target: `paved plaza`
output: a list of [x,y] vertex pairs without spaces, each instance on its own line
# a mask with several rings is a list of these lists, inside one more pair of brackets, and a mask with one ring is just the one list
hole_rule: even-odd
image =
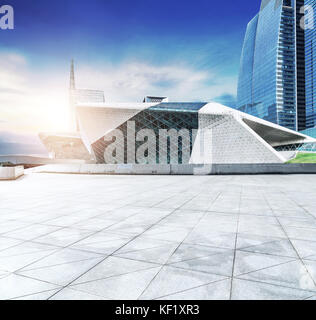
[[176,299],[316,299],[316,175],[198,176],[123,176],[38,174],[28,174],[16,181],[0,182],[0,299],[87,299]]

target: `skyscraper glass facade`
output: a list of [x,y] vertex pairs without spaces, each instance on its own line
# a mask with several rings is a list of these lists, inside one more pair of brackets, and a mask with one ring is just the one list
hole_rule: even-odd
[[297,112],[298,130],[305,130],[307,126],[306,119],[306,89],[305,56],[305,30],[301,25],[305,16],[303,8],[305,0],[296,0],[296,63],[297,94]]
[[309,10],[306,11],[306,25],[307,27],[305,31],[305,51],[306,85],[306,128],[311,128],[316,127],[316,69],[316,35],[315,22],[316,4],[315,0],[305,0],[305,5],[310,6],[309,9],[313,8],[313,11]]
[[[238,97],[237,108],[242,111],[286,127],[294,130],[305,129],[304,121],[299,121],[298,112],[298,105],[303,109],[305,100],[304,71],[300,74],[301,78],[298,78],[297,67],[297,38],[298,28],[296,23],[299,18],[296,8],[297,3],[293,0],[263,0],[261,6],[259,14],[248,24],[242,52],[238,88]],[[300,94],[300,100],[298,104],[298,91]],[[300,37],[302,42],[303,33]]]

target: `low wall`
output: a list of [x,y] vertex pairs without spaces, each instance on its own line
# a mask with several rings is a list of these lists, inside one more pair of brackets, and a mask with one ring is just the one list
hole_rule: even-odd
[[20,165],[25,164],[36,165],[57,164],[64,164],[68,163],[75,164],[94,163],[93,161],[89,161],[72,159],[53,159],[46,157],[29,156],[17,155],[10,155],[6,156],[0,156],[0,163],[11,163],[15,165]]
[[121,174],[144,175],[214,175],[237,174],[316,174],[316,164],[224,164],[202,165],[144,165],[122,164],[115,165],[99,164],[55,164],[53,165],[47,165],[29,169],[28,172],[41,173],[58,173],[81,174]]
[[18,166],[14,167],[0,167],[0,180],[14,180],[18,178],[24,174],[24,167],[22,166]]

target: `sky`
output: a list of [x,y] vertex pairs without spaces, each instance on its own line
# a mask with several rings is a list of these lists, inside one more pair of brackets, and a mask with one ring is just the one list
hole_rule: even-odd
[[258,11],[260,6],[260,0],[227,0],[223,1],[207,0],[132,0],[2,0],[0,4],[8,4],[14,7],[14,30],[0,30],[0,132],[10,131],[22,133],[35,133],[43,131],[68,131],[68,95],[70,60],[75,60],[76,87],[104,90],[106,102],[141,102],[145,95],[168,96],[170,101],[216,101],[230,106],[234,105],[236,97],[239,63],[243,40],[247,24]]

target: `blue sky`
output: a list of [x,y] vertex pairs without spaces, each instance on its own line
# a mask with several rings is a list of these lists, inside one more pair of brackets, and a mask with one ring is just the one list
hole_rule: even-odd
[[[75,58],[77,86],[103,89],[108,101],[141,101],[143,95],[168,95],[172,101],[205,101],[216,100],[229,105],[233,103],[236,93],[240,54],[244,35],[247,24],[258,11],[260,4],[260,0],[228,0],[224,1],[206,0],[183,1],[173,0],[92,0],[88,1],[76,0],[6,0],[5,4],[13,5],[15,12],[15,30],[0,30],[0,70],[4,72],[0,78],[0,132],[1,126],[37,130],[42,130],[45,124],[51,130],[57,129],[50,120],[58,115],[61,129],[65,127],[63,111],[67,106],[67,90],[70,59]],[[43,120],[39,126],[35,114]]]

